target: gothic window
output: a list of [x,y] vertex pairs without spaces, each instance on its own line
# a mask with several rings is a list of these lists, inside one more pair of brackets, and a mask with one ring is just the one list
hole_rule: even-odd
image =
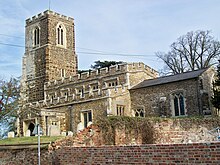
[[65,33],[65,29],[63,25],[59,24],[57,27],[57,44],[60,45],[65,46],[65,38],[66,34]]
[[117,116],[124,116],[124,114],[125,106],[123,105],[117,105],[116,112],[117,110]]
[[40,43],[40,31],[39,27],[36,27],[34,30],[34,37],[33,35],[34,41],[34,46],[38,46]]
[[182,116],[186,115],[185,108],[185,100],[183,94],[184,93],[177,93],[173,95],[173,104],[174,116]]
[[145,112],[143,107],[138,107],[135,111],[135,116],[138,117],[145,117]]
[[82,114],[82,118],[83,120],[82,121],[85,129],[87,127],[89,122],[92,122],[92,114],[91,110],[87,111],[84,111],[80,114]]

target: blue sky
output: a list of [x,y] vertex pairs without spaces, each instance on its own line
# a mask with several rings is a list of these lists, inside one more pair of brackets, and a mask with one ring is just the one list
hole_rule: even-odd
[[[88,69],[93,62],[97,60],[111,60],[131,62],[143,62],[157,70],[162,69],[164,64],[155,56],[155,52],[159,51],[166,52],[169,50],[169,46],[180,36],[185,34],[190,31],[201,30],[211,30],[214,37],[219,40],[220,34],[220,23],[219,19],[220,11],[220,0],[67,0],[63,1],[59,0],[51,0],[51,10],[67,16],[71,16],[75,19],[76,41],[76,51],[78,55],[79,65],[79,69]],[[8,0],[6,1],[0,0],[0,77],[7,78],[11,76],[17,77],[21,75],[22,61],[22,57],[24,53],[24,34],[25,20],[48,9],[48,0]],[[112,55],[99,55],[80,53],[81,52],[94,52],[93,49],[102,52],[112,53]],[[124,56],[116,56],[117,53],[132,55],[145,55],[136,57]],[[4,44],[22,45],[21,47],[9,46]]]

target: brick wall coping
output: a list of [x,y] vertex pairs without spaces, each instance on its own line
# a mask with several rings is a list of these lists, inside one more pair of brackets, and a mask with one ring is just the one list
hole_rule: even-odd
[[[38,147],[38,143],[28,143],[24,144],[1,144],[0,147],[0,151],[3,150],[11,150],[26,149],[37,149]],[[41,148],[46,148],[44,147],[48,148],[46,147],[51,143],[49,142],[42,142],[41,144]]]
[[[23,144],[0,144],[0,147],[5,146],[23,146],[34,145],[38,145],[38,143],[27,143]],[[46,144],[50,144],[50,142],[42,142],[39,144],[45,145]]]
[[195,143],[183,143],[167,144],[150,144],[134,145],[110,145],[94,146],[65,146],[63,147],[70,148],[127,148],[125,147],[130,148],[147,147],[151,148],[152,146],[152,148],[157,147],[173,147],[190,146],[206,146],[217,145],[220,149],[220,142],[218,141],[213,141],[213,142]]

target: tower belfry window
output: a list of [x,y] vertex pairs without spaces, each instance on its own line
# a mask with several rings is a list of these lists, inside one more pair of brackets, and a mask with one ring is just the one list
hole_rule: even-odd
[[34,30],[34,46],[38,46],[40,43],[40,31],[39,27],[36,27]]
[[57,44],[59,45],[63,45],[64,47],[65,43],[65,30],[63,26],[62,25],[58,25],[57,30]]

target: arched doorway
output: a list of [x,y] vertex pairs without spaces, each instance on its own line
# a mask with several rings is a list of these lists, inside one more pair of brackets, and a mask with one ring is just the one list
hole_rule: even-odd
[[33,136],[34,136],[33,131],[35,127],[36,126],[32,123],[30,123],[28,127],[28,130],[30,130],[30,135]]

